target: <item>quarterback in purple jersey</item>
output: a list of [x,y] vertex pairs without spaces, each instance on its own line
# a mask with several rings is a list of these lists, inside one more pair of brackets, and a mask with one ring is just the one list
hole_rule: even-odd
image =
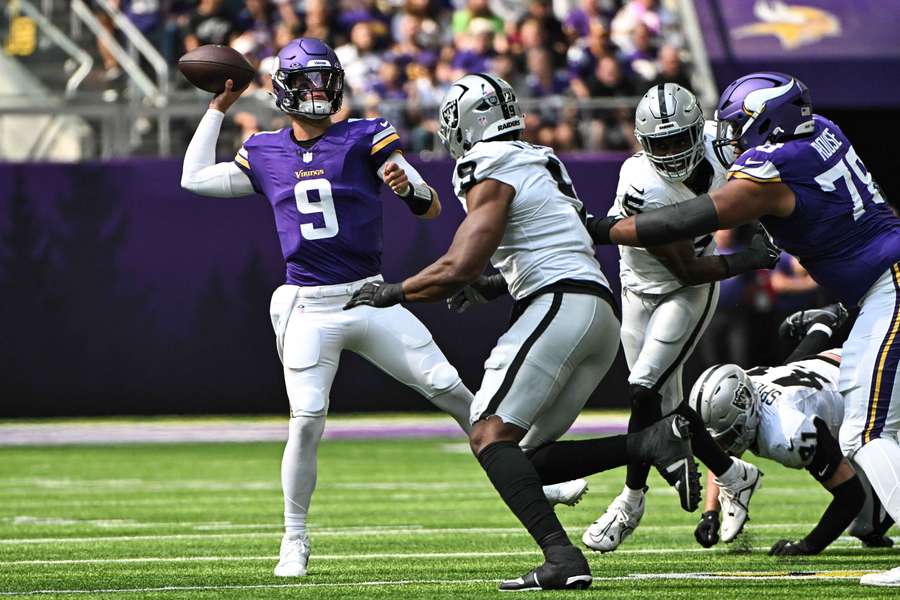
[[[764,71],[744,76],[725,88],[715,114],[718,127],[717,146],[738,156],[730,166],[727,185],[682,203],[623,219],[611,217],[589,221],[592,237],[599,243],[651,246],[736,226],[759,218],[780,246],[795,256],[817,282],[848,305],[858,304],[861,312],[843,348],[839,386],[845,402],[845,418],[839,434],[842,451],[863,469],[885,509],[896,522],[900,517],[900,380],[897,376],[900,355],[900,221],[894,216],[854,148],[835,122],[813,113],[809,89],[793,76]],[[863,576],[861,583],[876,585],[900,585],[900,567],[887,572]]]
[[[213,99],[185,154],[182,187],[205,196],[238,197],[262,193],[273,207],[278,236],[286,264],[286,282],[273,293],[270,311],[290,403],[289,433],[281,470],[285,512],[285,531],[275,576],[305,576],[310,549],[306,528],[307,514],[316,480],[316,455],[329,405],[329,394],[342,350],[356,352],[451,415],[467,433],[472,395],[433,340],[427,328],[407,310],[398,306],[384,312],[370,307],[349,314],[340,309],[364,283],[381,280],[382,214],[379,193],[383,181],[420,217],[430,219],[441,213],[438,195],[402,156],[397,131],[384,119],[352,119],[334,123],[332,117],[342,104],[343,70],[333,50],[318,39],[300,38],[285,46],[279,53],[273,74],[276,106],[291,118],[292,126],[275,131],[258,133],[247,139],[232,162],[215,163],[215,145],[225,112],[241,94],[228,80],[225,91]],[[585,492],[584,480],[549,486],[544,490],[550,502],[575,503]]]

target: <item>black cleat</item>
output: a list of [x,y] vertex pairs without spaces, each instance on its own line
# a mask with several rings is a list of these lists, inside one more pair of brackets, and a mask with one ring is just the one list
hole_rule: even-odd
[[692,512],[698,508],[701,498],[700,476],[697,465],[694,461],[689,439],[690,435],[689,421],[678,415],[672,415],[633,435],[639,436],[638,442],[638,452],[642,459],[653,464],[664,479],[678,492],[681,506],[685,511]]
[[892,539],[882,534],[877,533],[873,533],[860,537],[859,538],[862,543],[863,547],[870,548],[888,548],[893,547],[894,543]]
[[590,587],[592,580],[590,568],[582,552],[578,548],[571,546],[555,546],[547,549],[545,553],[546,559],[544,563],[518,579],[502,581],[499,587],[500,591],[576,590]]

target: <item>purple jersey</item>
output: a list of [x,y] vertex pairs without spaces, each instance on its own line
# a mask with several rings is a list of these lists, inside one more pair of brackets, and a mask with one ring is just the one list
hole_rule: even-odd
[[382,245],[382,208],[378,195],[382,182],[376,172],[394,150],[400,150],[399,135],[390,123],[382,119],[352,119],[334,124],[310,147],[304,148],[294,140],[291,128],[255,134],[247,139],[234,161],[249,177],[256,191],[266,196],[272,206],[283,255],[287,264],[287,283],[302,286],[332,285],[358,280],[380,274]]
[[815,130],[810,136],[781,143],[758,146],[741,154],[728,173],[728,178],[741,178],[759,182],[780,182],[789,186],[797,199],[793,215],[787,218],[765,217],[760,219],[780,247],[795,256],[817,282],[848,305],[856,304],[879,277],[900,259],[900,223],[887,206],[864,165],[843,133],[834,123],[815,114]]

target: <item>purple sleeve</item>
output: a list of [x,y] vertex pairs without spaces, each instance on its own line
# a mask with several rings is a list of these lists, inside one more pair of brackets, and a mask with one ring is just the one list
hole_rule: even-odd
[[373,126],[364,138],[367,144],[370,161],[374,169],[378,169],[388,158],[395,151],[402,151],[399,135],[391,123],[383,119],[378,119],[373,122]]
[[250,153],[245,142],[234,157],[234,162],[242,172],[246,174],[250,180],[254,189],[258,193],[263,193],[251,166],[251,160]]

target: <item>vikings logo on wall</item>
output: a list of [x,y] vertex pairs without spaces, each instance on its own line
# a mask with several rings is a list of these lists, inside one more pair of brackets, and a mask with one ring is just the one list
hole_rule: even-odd
[[836,37],[841,35],[841,24],[839,19],[833,14],[819,8],[797,5],[790,5],[780,0],[757,0],[753,10],[755,17],[761,21],[731,30],[733,39],[771,35],[777,37],[785,50],[791,50],[806,45],[818,42],[827,37]]

